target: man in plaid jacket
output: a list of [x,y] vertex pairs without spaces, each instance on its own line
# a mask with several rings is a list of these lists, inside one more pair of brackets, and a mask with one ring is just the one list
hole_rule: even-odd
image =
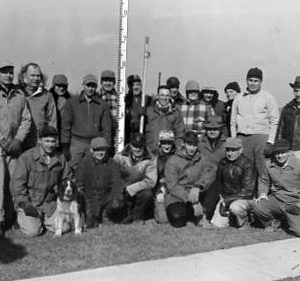
[[179,106],[180,111],[184,121],[186,131],[192,131],[196,132],[198,136],[202,135],[205,131],[203,126],[203,122],[207,120],[210,116],[214,115],[214,111],[212,106],[202,101],[200,101],[199,97],[200,91],[200,87],[198,82],[194,80],[189,80],[186,85],[186,96],[187,98],[185,103]]

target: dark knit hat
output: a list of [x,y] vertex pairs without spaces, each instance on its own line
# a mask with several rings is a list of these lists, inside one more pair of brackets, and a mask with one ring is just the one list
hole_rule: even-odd
[[52,81],[52,85],[63,85],[67,86],[68,84],[67,77],[63,74],[55,74],[53,77]]
[[56,137],[58,136],[58,132],[57,131],[54,127],[50,126],[44,126],[38,130],[38,134],[39,138],[48,137]]
[[188,131],[184,133],[183,139],[184,143],[187,143],[188,144],[197,146],[199,141],[198,138],[197,134],[193,131]]
[[254,68],[252,68],[248,71],[246,79],[247,77],[247,79],[250,78],[257,78],[261,80],[263,79],[263,74],[262,70],[256,67]]
[[128,86],[132,86],[134,82],[141,82],[141,79],[139,75],[135,74],[132,74],[127,77],[127,82]]
[[273,150],[274,154],[281,152],[286,152],[290,150],[291,148],[290,142],[288,140],[284,139],[280,139],[276,141],[274,145],[274,149]]
[[174,76],[173,77],[169,77],[166,82],[167,86],[170,88],[179,88],[180,82],[178,78]]
[[145,139],[144,135],[140,134],[142,133],[136,132],[138,133],[135,133],[132,137],[130,141],[130,143],[132,146],[142,148],[140,147],[145,147],[146,142]]
[[224,89],[224,93],[225,92],[229,89],[235,90],[236,92],[240,93],[241,91],[240,87],[238,83],[234,81],[235,82],[231,82],[226,85]]

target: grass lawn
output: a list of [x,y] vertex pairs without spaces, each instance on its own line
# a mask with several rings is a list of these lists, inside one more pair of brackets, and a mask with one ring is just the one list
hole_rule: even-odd
[[0,280],[10,280],[48,275],[99,267],[156,259],[174,256],[180,256],[208,251],[283,239],[294,238],[281,230],[274,233],[267,233],[263,229],[255,228],[240,230],[232,228],[205,230],[188,223],[186,228],[175,229],[168,225],[160,225],[151,220],[145,224],[117,225],[102,225],[97,229],[88,230],[81,236],[76,236],[72,233],[65,234],[62,238],[56,238],[50,233],[34,238],[24,238],[19,230],[7,232],[7,239],[0,240]]

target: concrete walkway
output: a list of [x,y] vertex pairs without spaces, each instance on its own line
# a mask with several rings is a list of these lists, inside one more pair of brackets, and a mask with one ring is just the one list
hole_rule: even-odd
[[296,238],[266,243],[258,244],[198,254],[187,256],[148,261],[116,266],[88,270],[53,276],[44,277],[26,280],[65,281],[92,281],[96,280],[107,281],[189,281],[263,281],[275,280],[288,277],[300,276],[300,239]]

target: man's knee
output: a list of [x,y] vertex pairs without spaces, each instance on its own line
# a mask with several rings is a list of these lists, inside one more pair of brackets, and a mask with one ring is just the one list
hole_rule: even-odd
[[229,208],[229,211],[233,214],[237,216],[243,216],[247,215],[247,212],[249,208],[249,203],[245,200],[237,200],[233,202],[232,202]]
[[23,210],[19,209],[18,212],[18,223],[20,227],[20,231],[26,235],[32,237],[38,236],[42,233],[43,229],[42,223],[40,219],[35,217],[26,216]]
[[169,205],[166,210],[168,218],[170,223],[173,227],[182,227],[186,226],[188,218],[187,210],[186,208],[186,204],[184,203],[179,202]]
[[146,203],[150,202],[153,198],[154,194],[153,196],[153,191],[150,189],[146,189],[141,191],[140,191],[136,194],[136,198],[137,204],[142,203]]

